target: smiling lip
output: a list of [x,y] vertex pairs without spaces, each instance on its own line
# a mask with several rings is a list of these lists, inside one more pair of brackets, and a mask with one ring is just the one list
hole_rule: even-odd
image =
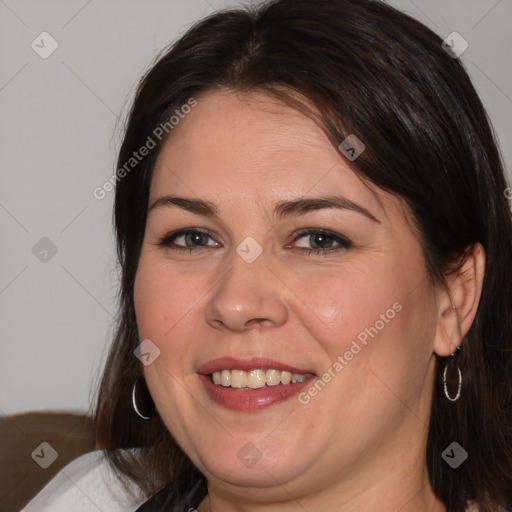
[[[245,359],[237,359],[230,357],[226,357],[213,360],[200,367],[197,372],[209,398],[224,407],[245,412],[261,410],[270,406],[281,402],[299,393],[304,387],[309,385],[315,376],[313,370],[297,368],[268,358],[256,357]],[[211,373],[225,369],[237,369],[248,371],[261,368],[281,370],[299,374],[310,374],[304,381],[293,384],[271,386],[255,389],[237,389],[214,384],[209,377]]]

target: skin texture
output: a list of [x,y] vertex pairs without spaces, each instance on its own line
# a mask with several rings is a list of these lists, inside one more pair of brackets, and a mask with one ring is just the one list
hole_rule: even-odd
[[[149,212],[134,292],[140,340],[149,338],[162,352],[144,371],[148,386],[164,423],[190,458],[207,477],[210,495],[198,510],[277,511],[313,510],[332,511],[446,511],[446,507],[435,498],[428,483],[425,455],[435,356],[452,354],[471,325],[479,300],[485,257],[479,244],[472,247],[461,273],[451,277],[446,291],[429,286],[421,245],[404,215],[404,206],[397,198],[364,184],[312,120],[262,93],[245,94],[217,89],[197,97],[198,105],[175,127],[160,153],[152,180],[149,205],[165,194],[206,200],[216,205],[220,218],[207,217],[172,206],[157,206]],[[347,352],[358,335],[382,318],[395,303],[402,307],[350,361],[305,405],[295,397],[258,411],[244,412],[225,408],[210,400],[196,372],[200,366],[217,357],[266,356],[300,368],[310,368],[319,377]],[[369,211],[376,221],[354,210],[327,208],[282,218],[272,216],[275,202],[331,195],[343,196]],[[341,248],[336,239],[319,240],[298,230],[324,228],[349,239],[353,246],[324,254],[304,253],[305,248]],[[157,245],[164,236],[185,228],[207,229],[212,233],[199,241],[181,236],[173,242],[193,249],[180,251]],[[264,252],[249,264],[235,250],[246,237],[252,237]],[[248,468],[237,454],[248,442],[258,462]]]

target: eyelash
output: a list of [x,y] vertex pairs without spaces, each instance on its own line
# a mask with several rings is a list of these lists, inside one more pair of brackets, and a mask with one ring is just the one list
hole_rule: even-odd
[[[306,236],[321,235],[336,242],[340,245],[334,248],[320,249],[310,249],[299,247],[298,250],[309,255],[326,255],[353,247],[352,242],[345,237],[331,231],[317,228],[318,229],[304,229],[298,232],[293,241],[294,242]],[[184,229],[164,236],[156,245],[178,251],[187,251],[191,254],[198,249],[208,248],[213,246],[203,246],[187,247],[176,245],[172,242],[177,238],[191,234],[199,234],[206,235],[213,239],[212,235],[208,230],[196,229]]]

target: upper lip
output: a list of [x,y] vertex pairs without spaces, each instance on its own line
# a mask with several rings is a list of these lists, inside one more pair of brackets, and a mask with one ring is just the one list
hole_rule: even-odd
[[261,357],[241,357],[237,358],[233,357],[223,357],[208,361],[197,369],[197,373],[201,374],[208,375],[216,371],[220,371],[226,369],[237,369],[247,371],[258,369],[274,369],[299,374],[314,374],[313,369],[302,368],[298,368],[271,358]]

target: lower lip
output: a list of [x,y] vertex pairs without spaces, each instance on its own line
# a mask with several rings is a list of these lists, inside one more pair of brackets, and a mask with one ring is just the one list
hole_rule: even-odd
[[252,390],[245,390],[217,385],[213,383],[208,375],[199,375],[209,397],[218,404],[227,408],[242,411],[255,411],[263,409],[284,401],[299,393],[305,387],[309,385],[314,376],[306,378],[303,382],[285,385],[281,384],[274,386],[267,386]]

